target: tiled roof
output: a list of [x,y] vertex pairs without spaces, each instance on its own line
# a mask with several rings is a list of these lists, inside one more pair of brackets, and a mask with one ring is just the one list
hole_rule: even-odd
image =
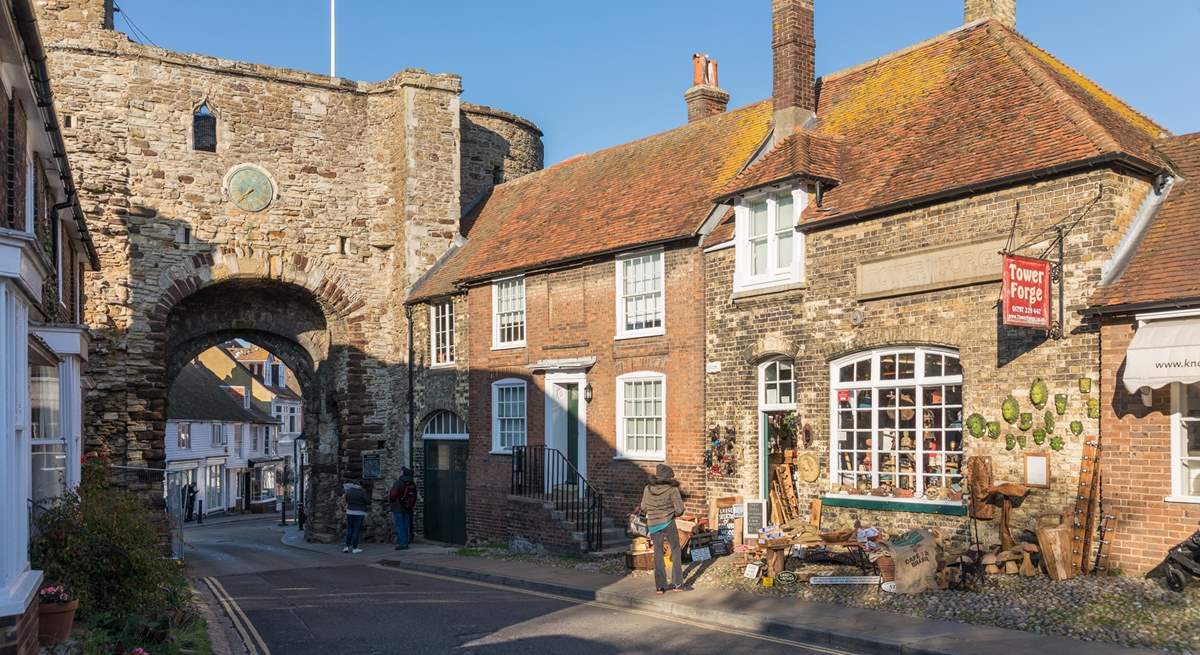
[[1162,140],[1157,149],[1171,162],[1182,179],[1177,180],[1158,209],[1127,267],[1114,282],[1097,290],[1091,301],[1092,307],[1104,310],[1133,305],[1149,305],[1171,301],[1190,301],[1200,303],[1200,277],[1197,273],[1195,253],[1200,252],[1200,132]]
[[800,129],[785,138],[760,159],[737,176],[718,193],[716,200],[793,178],[802,177],[837,183],[842,180],[841,165],[843,140],[837,137],[822,135],[806,129]]
[[417,285],[409,300],[423,299],[452,292],[455,282],[480,279],[551,263],[560,262],[694,235],[713,209],[712,197],[746,165],[767,137],[772,106],[766,101],[693,122],[669,131],[570,160],[498,186],[464,221],[463,232],[468,241]]
[[277,419],[251,408],[247,409],[225,389],[220,379],[205,367],[195,364],[187,364],[179,373],[170,389],[168,399],[168,420],[214,421],[271,424],[278,423]]
[[[901,208],[956,191],[967,192],[1047,169],[1070,166],[1112,155],[1153,170],[1165,165],[1152,148],[1155,140],[1168,134],[1165,130],[1013,31],[993,20],[973,24],[821,80],[814,132],[842,138],[841,184],[825,191],[821,208],[811,203],[800,220],[804,223],[844,220]],[[707,238],[710,244],[731,238],[732,226],[726,220]],[[771,152],[746,170],[746,176],[769,163]]]

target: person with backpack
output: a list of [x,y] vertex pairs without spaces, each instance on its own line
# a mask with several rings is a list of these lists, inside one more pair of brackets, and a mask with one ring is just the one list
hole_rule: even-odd
[[415,483],[412,470],[404,466],[401,472],[401,476],[396,480],[389,491],[389,498],[390,508],[394,518],[397,541],[396,550],[407,549],[411,541],[412,517],[418,498],[417,487]]

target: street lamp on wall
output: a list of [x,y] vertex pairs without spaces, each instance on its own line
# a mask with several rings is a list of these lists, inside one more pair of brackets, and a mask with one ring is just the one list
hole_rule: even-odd
[[593,398],[593,387],[591,383],[587,383],[584,389],[584,398],[585,402],[590,404]]

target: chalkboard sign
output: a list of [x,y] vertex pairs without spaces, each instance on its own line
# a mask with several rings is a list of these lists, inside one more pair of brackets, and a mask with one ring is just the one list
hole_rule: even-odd
[[749,500],[745,501],[744,534],[747,537],[757,537],[759,530],[765,527],[766,523],[766,516],[767,504],[765,500]]

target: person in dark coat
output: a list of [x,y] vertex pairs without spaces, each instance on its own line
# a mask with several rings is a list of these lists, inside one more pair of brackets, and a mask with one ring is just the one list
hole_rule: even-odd
[[411,541],[412,519],[418,496],[417,489],[411,469],[404,467],[401,472],[401,476],[396,480],[389,491],[389,499],[390,509],[393,515],[397,539],[396,550],[407,549]]
[[344,486],[347,525],[344,552],[352,552],[356,554],[363,552],[359,546],[359,541],[364,521],[368,511],[370,499],[364,489],[358,484],[347,482]]
[[[641,506],[646,515],[646,521],[654,549],[654,564],[656,593],[662,595],[668,588],[672,591],[683,591],[682,585],[681,550],[675,519],[684,513],[684,506],[678,483],[674,476],[673,470],[665,464],[658,464],[654,475],[644,489]],[[670,545],[672,560],[672,580],[669,588],[666,583],[664,541]]]
[[185,522],[190,522],[194,520],[194,514],[196,501],[198,494],[197,488],[194,482],[189,482],[182,490],[185,514]]

